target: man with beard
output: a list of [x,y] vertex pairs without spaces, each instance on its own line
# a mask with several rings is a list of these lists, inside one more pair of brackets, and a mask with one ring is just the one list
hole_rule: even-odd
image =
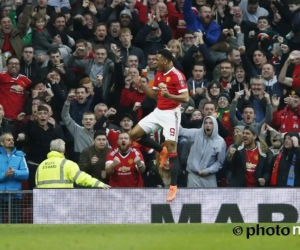
[[257,114],[257,110],[252,106],[245,106],[243,110],[242,116],[243,120],[239,121],[236,116],[237,103],[239,98],[240,98],[241,94],[240,92],[236,92],[235,98],[233,100],[230,107],[229,117],[232,128],[238,125],[242,125],[246,126],[246,125],[255,127],[258,131],[260,131],[262,126],[264,123],[269,124],[272,122],[272,108],[271,104],[270,97],[266,92],[264,95],[264,99],[265,97],[267,105],[266,108],[266,117],[259,123],[258,124],[255,120]]
[[105,169],[105,160],[110,149],[107,144],[106,132],[102,131],[97,131],[94,135],[94,143],[92,146],[85,148],[82,152],[80,156],[80,159],[78,164],[81,170],[91,175],[92,177],[97,179],[107,184],[108,184],[108,180]]
[[5,115],[4,119],[11,123],[16,120],[18,116],[23,110],[27,96],[26,91],[29,90],[31,84],[31,80],[24,76],[19,74],[20,68],[20,61],[16,56],[12,56],[7,59],[7,72],[0,72],[0,100],[4,110],[5,110]]
[[128,133],[124,132],[119,134],[118,139],[118,147],[111,150],[107,155],[106,160],[105,169],[110,178],[109,185],[112,187],[143,187],[143,183],[142,174],[146,169],[142,154],[139,150],[130,147],[130,138]]
[[188,158],[187,164],[188,180],[187,187],[192,188],[210,188],[217,187],[217,183],[216,174],[222,167],[226,154],[226,145],[224,140],[218,133],[218,125],[216,119],[212,116],[208,116],[204,118],[203,125],[201,129],[185,129],[181,127],[179,131],[179,136],[183,136],[192,144]]
[[47,29],[52,38],[60,37],[58,38],[61,39],[61,43],[71,48],[72,47],[73,47],[75,43],[73,39],[73,38],[77,40],[78,37],[75,34],[77,33],[72,32],[67,28],[66,27],[66,19],[63,13],[57,13],[53,19],[53,24],[52,22],[48,22],[47,27]]
[[222,28],[225,29],[234,29],[234,28],[237,24],[240,28],[241,33],[245,34],[244,39],[246,43],[247,41],[246,37],[247,38],[250,31],[258,29],[257,28],[257,24],[249,21],[243,20],[243,13],[240,7],[238,6],[234,6],[232,9],[233,14],[232,18],[228,18],[222,25]]
[[268,151],[268,147],[264,141],[259,141],[257,135],[257,131],[254,127],[250,126],[246,126],[243,132],[243,145],[237,148],[238,149],[233,148],[234,153],[230,162],[226,161],[224,165],[224,170],[229,172],[228,182],[228,186],[233,187],[260,187],[264,186],[268,183],[270,174],[270,167],[269,162],[270,154]]
[[38,165],[46,158],[49,151],[51,141],[56,139],[60,139],[64,140],[64,135],[61,127],[57,124],[52,125],[49,121],[50,116],[49,109],[43,105],[39,105],[36,113],[31,115],[30,119],[25,126],[24,133],[18,134],[18,141],[24,141],[24,146],[28,146],[29,150],[27,154],[27,158],[29,171],[29,175],[28,186],[31,191],[35,186],[35,175]]
[[210,47],[216,43],[221,33],[221,28],[216,22],[212,21],[212,11],[210,5],[205,4],[201,6],[199,12],[199,16],[197,16],[193,13],[192,8],[192,1],[185,1],[183,7],[183,13],[184,17],[187,27],[188,30],[192,30],[196,32],[201,31],[204,33],[204,38],[205,44],[206,44]]
[[232,86],[231,84],[234,80],[233,73],[233,67],[230,61],[224,61],[220,63],[221,77],[219,80],[222,85],[223,89],[228,93],[229,93]]
[[[132,130],[133,124],[133,119],[131,115],[127,113],[125,113],[120,119],[120,130],[116,130],[107,128],[105,129],[108,142],[112,148],[117,148],[118,136],[122,133],[128,133]],[[145,147],[141,145],[133,140],[130,141],[130,146],[137,149],[141,151],[144,151],[150,154],[153,152],[153,149]],[[99,130],[103,129],[103,123],[97,121],[97,122],[94,127],[95,130]]]
[[300,138],[299,133],[293,132],[289,132],[284,135],[284,147],[282,151],[278,155],[274,156],[272,160],[270,165],[272,170],[270,181],[270,185],[276,187],[300,187],[300,153],[299,142]]
[[[28,180],[28,170],[25,158],[25,154],[21,151],[17,151],[14,145],[14,139],[11,133],[4,133],[0,138],[0,163],[0,191],[22,191],[22,181]],[[9,209],[11,213],[11,219],[10,223],[21,223],[21,207],[22,193],[16,193],[9,196],[2,194],[0,200],[0,223],[3,224],[5,219],[5,211]]]

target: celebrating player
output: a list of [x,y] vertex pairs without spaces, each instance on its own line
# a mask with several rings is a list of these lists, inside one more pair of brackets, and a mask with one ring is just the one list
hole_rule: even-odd
[[[157,72],[155,77],[155,81],[152,89],[149,88],[141,83],[140,78],[135,80],[135,84],[144,91],[146,95],[157,100],[157,108],[151,113],[143,119],[131,130],[130,135],[131,139],[138,141],[142,145],[154,149],[160,153],[160,167],[164,167],[169,158],[169,165],[171,172],[171,184],[167,198],[167,202],[171,202],[175,199],[177,192],[177,176],[180,165],[177,153],[177,145],[179,128],[181,121],[181,114],[180,109],[181,103],[188,102],[189,98],[188,90],[185,77],[182,73],[173,66],[172,59],[172,55],[170,51],[164,49],[157,52]],[[163,128],[163,134],[165,138],[165,143],[166,147],[161,146],[146,135],[147,134],[153,133],[161,128]]]

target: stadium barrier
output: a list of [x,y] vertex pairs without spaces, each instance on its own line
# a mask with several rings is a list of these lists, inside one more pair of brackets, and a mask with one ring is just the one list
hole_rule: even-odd
[[[224,188],[210,189],[180,189],[176,200],[172,203],[165,202],[168,189],[115,189],[107,190],[82,188],[84,189],[36,189],[32,191],[0,191],[0,223],[24,223],[47,224],[125,224],[172,223],[271,223],[300,223],[300,194],[299,189],[294,188],[286,189],[273,189],[269,188],[249,189],[245,188],[237,189]],[[22,199],[16,200],[16,195],[22,195]]]
[[33,223],[33,198],[32,200],[33,192],[29,191],[21,190],[23,191],[0,191],[0,224],[7,223]]
[[33,223],[38,224],[128,224],[163,223],[273,223],[299,223],[300,201],[300,194],[299,189],[293,188],[280,189],[270,188],[242,188],[238,189],[228,188],[204,189],[180,189],[177,197],[175,201],[171,203],[165,202],[168,189],[113,189],[109,190],[93,189],[84,189],[35,189],[33,192]]

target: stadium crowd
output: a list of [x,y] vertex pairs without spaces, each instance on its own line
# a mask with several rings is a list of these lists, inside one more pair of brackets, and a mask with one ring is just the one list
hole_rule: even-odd
[[[153,88],[156,71],[157,51],[164,49],[171,50],[173,66],[185,74],[189,95],[189,102],[181,105],[181,123],[178,140],[178,153],[181,165],[178,178],[178,187],[300,187],[300,179],[300,0],[125,0],[60,0],[16,0],[10,1],[2,0],[0,10],[1,19],[0,44],[1,53],[0,68],[0,132],[1,138],[0,157],[0,190],[32,190],[35,186],[35,176],[38,166],[49,156],[51,140],[62,139],[66,144],[65,157],[79,164],[80,170],[113,187],[167,187],[171,184],[168,162],[163,168],[159,168],[159,158],[154,150],[131,140],[128,134],[136,123],[156,108],[156,100],[146,96],[142,88],[136,86],[136,80],[139,75],[143,85]],[[162,128],[158,132],[152,133],[151,138],[161,144],[165,143]],[[17,201],[21,196],[15,195]]]

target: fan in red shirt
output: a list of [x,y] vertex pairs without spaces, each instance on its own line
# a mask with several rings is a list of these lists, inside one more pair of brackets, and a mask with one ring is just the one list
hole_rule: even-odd
[[[112,148],[117,148],[118,146],[118,139],[119,135],[123,132],[129,133],[131,131],[133,124],[133,119],[131,115],[126,113],[121,117],[120,122],[120,124],[122,132],[117,130],[109,129],[107,127],[106,131],[107,139],[109,143]],[[130,147],[137,149],[137,150],[147,152],[145,153],[151,154],[153,151],[153,149],[143,146],[140,144],[132,140],[130,140]]]
[[128,133],[123,132],[118,135],[118,148],[113,149],[107,154],[105,168],[106,172],[110,175],[110,180],[109,185],[112,187],[143,187],[143,183],[142,174],[145,170],[145,165],[143,157],[140,151],[134,148],[130,147],[130,139]]
[[7,59],[7,72],[0,72],[0,97],[1,103],[5,111],[5,118],[12,120],[16,120],[18,116],[23,110],[24,105],[26,100],[26,92],[29,88],[31,84],[31,80],[29,80],[26,76],[19,74],[20,66],[19,60],[16,56],[12,56]]
[[[160,167],[163,167],[169,158],[169,164],[171,175],[171,184],[167,198],[167,202],[171,202],[175,199],[177,192],[177,178],[180,165],[177,153],[177,145],[179,128],[181,120],[181,110],[180,112],[181,103],[189,102],[189,95],[185,77],[182,73],[173,66],[173,58],[172,53],[168,50],[164,49],[157,52],[157,71],[152,89],[150,89],[142,83],[140,77],[135,79],[135,83],[137,87],[141,88],[146,95],[154,99],[157,99],[157,108],[151,113],[140,121],[131,131],[130,135],[132,139],[139,142],[140,144],[154,149],[160,153]],[[162,128],[166,146],[163,147],[145,135],[147,135],[155,132]]]

